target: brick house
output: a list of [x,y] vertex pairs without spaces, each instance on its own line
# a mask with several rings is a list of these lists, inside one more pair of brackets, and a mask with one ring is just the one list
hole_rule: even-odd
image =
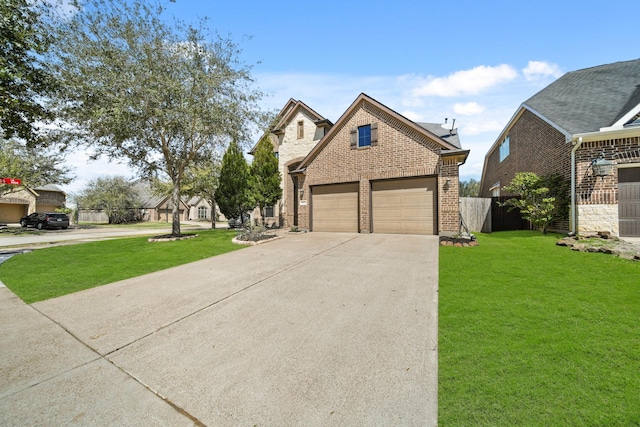
[[295,225],[313,231],[375,232],[388,233],[435,234],[457,233],[459,228],[458,169],[466,160],[469,151],[460,149],[457,133],[432,124],[417,124],[362,93],[304,158],[291,160],[286,163],[284,186],[287,208],[284,213],[286,227]]
[[[278,114],[274,125],[268,135],[274,147],[274,151],[278,157],[279,169],[282,178],[281,185],[283,196],[275,206],[267,207],[265,219],[266,224],[277,224],[284,227],[286,214],[291,212],[293,208],[291,199],[288,199],[285,190],[285,181],[290,180],[288,176],[288,168],[291,164],[300,162],[324,136],[327,130],[332,127],[332,123],[299,100],[290,99]],[[261,217],[259,209],[255,209],[252,215],[254,219]],[[257,144],[249,152],[252,156],[255,151]]]
[[35,188],[19,187],[16,191],[3,195],[0,199],[0,223],[18,223],[21,217],[36,212],[53,212],[59,208],[64,208],[66,205],[66,193],[56,185],[50,184]]
[[[486,155],[480,187],[480,195],[484,197],[501,196],[501,188],[509,184],[517,172],[534,172],[539,175],[558,173],[571,182],[571,210],[563,228],[579,233],[604,231],[621,236],[640,236],[640,59],[603,65],[567,73],[523,103],[509,122]],[[605,176],[598,163],[604,163],[609,170]]]

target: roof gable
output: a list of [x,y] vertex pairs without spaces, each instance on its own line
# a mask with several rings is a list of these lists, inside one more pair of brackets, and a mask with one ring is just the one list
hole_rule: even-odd
[[434,146],[447,150],[453,150],[457,151],[459,148],[430,131],[424,127],[417,124],[365,94],[361,93],[334,125],[304,159],[298,167],[299,170],[309,165],[340,131],[349,121],[356,111],[362,108],[366,108],[375,112],[374,114],[378,116],[388,116],[390,122],[394,122],[406,132],[421,136],[432,142]]
[[[332,126],[332,123],[314,110],[301,101],[291,98],[280,111],[276,116],[276,120],[271,129],[263,134],[262,135],[248,153],[252,155],[254,154],[260,140],[270,133],[279,133],[284,132],[284,128],[296,117],[299,112],[308,117],[318,126],[328,127]],[[278,147],[273,140],[274,148]]]
[[567,73],[527,100],[524,104],[530,107],[549,120],[572,134],[598,131],[602,128],[610,127],[627,114],[629,110],[640,104],[640,59],[635,60],[608,64]]

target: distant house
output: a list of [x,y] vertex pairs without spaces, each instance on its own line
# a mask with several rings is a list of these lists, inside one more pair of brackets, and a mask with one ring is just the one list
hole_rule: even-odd
[[640,59],[598,66],[567,73],[523,103],[506,126],[486,155],[481,182],[481,196],[486,197],[505,195],[503,189],[518,172],[534,172],[539,175],[558,173],[571,182],[571,213],[564,223],[564,228],[579,233],[604,231],[621,236],[640,236]]
[[[285,217],[295,209],[292,198],[288,198],[285,189],[285,181],[290,180],[288,173],[290,167],[293,163],[301,161],[317,144],[333,124],[301,101],[290,99],[278,114],[276,124],[270,131],[268,135],[274,147],[274,152],[278,158],[279,170],[282,178],[281,187],[283,191],[283,196],[277,204],[266,208],[265,223],[285,226]],[[255,219],[262,217],[257,208],[252,215]],[[254,154],[257,144],[250,150],[249,154]]]
[[212,222],[212,215],[217,215],[216,220],[222,221],[226,221],[226,218],[220,213],[219,209],[216,204],[215,212],[211,207],[210,203],[202,197],[198,196],[191,197],[186,203],[189,207],[188,219],[194,221],[205,221]]
[[18,223],[21,217],[36,212],[53,212],[59,208],[64,208],[66,205],[66,193],[56,185],[52,184],[47,185],[35,188],[20,187],[14,192],[3,195],[0,199],[0,223]]
[[[140,201],[138,208],[144,221],[155,221],[172,222],[173,204],[170,195],[159,196],[154,193],[149,182],[145,181],[137,181],[134,187],[138,193]],[[189,220],[190,207],[185,199],[180,199],[179,216],[181,220]]]

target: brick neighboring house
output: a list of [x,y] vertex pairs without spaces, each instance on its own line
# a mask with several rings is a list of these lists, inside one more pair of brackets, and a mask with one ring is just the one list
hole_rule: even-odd
[[[292,199],[288,198],[285,189],[285,182],[292,180],[288,175],[288,170],[291,165],[299,163],[318,143],[324,136],[327,130],[331,128],[332,123],[299,100],[290,99],[278,114],[275,125],[269,133],[269,137],[274,147],[274,151],[278,158],[279,170],[282,178],[281,185],[283,196],[274,207],[266,207],[265,223],[285,226],[285,219],[288,214],[290,215],[295,208],[292,203]],[[256,208],[252,215],[254,219],[260,218],[262,214]],[[249,154],[254,155],[257,144],[250,150]]]
[[[523,103],[516,112],[486,155],[481,182],[480,194],[484,197],[504,195],[501,188],[509,184],[517,172],[534,172],[539,175],[558,173],[571,181],[571,211],[564,227],[578,233],[605,231],[620,236],[640,236],[640,59],[598,66],[567,73]],[[592,162],[603,161],[614,166],[606,176],[598,175],[598,169]]]
[[66,205],[66,193],[56,185],[49,184],[44,186],[33,188],[22,187],[13,192],[3,195],[0,199],[0,223],[18,223],[21,217],[36,212],[53,212],[59,208],[64,208]]
[[284,186],[287,205],[284,224],[288,227],[294,225],[313,231],[377,232],[386,233],[434,234],[458,233],[459,228],[458,169],[466,160],[469,150],[460,149],[457,133],[432,124],[417,124],[362,93],[305,158],[287,161]]

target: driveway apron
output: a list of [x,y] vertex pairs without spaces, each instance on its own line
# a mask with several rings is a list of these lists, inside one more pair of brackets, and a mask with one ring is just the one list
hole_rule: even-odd
[[[53,413],[64,424],[130,424],[154,424],[154,420],[164,420],[164,424],[239,425],[437,425],[437,296],[438,240],[436,236],[417,236],[310,233],[302,235],[289,235],[284,239],[28,306],[2,296],[2,314],[6,305],[29,321],[3,313],[2,322],[17,323],[13,339],[2,338],[3,357],[0,387],[0,425],[47,424]],[[35,360],[31,369],[30,358],[35,351],[50,355],[57,363]],[[16,337],[34,335],[27,345]],[[38,348],[38,330],[47,337]],[[34,372],[12,376],[13,370]],[[56,395],[55,390],[64,390],[65,398]],[[21,358],[5,365],[12,356]]]

